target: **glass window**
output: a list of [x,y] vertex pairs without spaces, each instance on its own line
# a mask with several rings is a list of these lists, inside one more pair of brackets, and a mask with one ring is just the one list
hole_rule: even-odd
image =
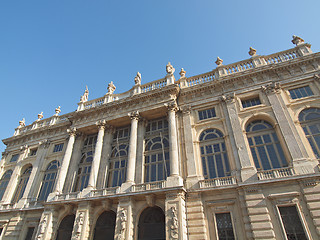
[[12,170],[9,170],[5,172],[2,177],[0,181],[0,200],[2,200],[2,198],[6,190],[8,184],[10,180],[12,174]]
[[30,156],[35,156],[37,152],[37,149],[31,149],[29,155]]
[[305,87],[301,87],[289,90],[291,98],[293,99],[297,99],[305,97],[314,95],[310,87],[308,86],[303,86]]
[[241,101],[242,103],[243,108],[246,108],[258,105],[262,104],[261,103],[260,99],[259,97],[255,97],[255,98],[246,99]]
[[145,140],[145,160],[144,164],[145,182],[149,182],[165,180],[169,175],[170,171],[169,156],[169,146],[168,127],[168,123],[166,119],[162,118],[148,122]]
[[19,156],[19,154],[16,154],[12,156],[10,162],[16,162],[18,160]]
[[126,128],[121,128],[117,129],[114,135],[113,139],[111,157],[109,161],[108,175],[108,179],[106,185],[106,187],[113,187],[120,186],[126,179],[126,171],[128,154],[129,144],[129,139],[130,127],[124,127]]
[[62,143],[60,144],[56,144],[54,147],[53,152],[61,152],[63,149],[64,144]]
[[[157,207],[147,207],[141,214],[139,219],[138,230],[138,240],[164,240],[166,239],[165,228],[165,217],[164,213],[161,208]],[[178,224],[176,221],[174,224]]]
[[94,153],[97,137],[96,133],[95,135],[91,135],[87,137],[84,143],[84,145],[82,149],[82,155],[80,161],[75,184],[74,188],[74,192],[81,191],[88,186],[89,176],[90,178],[91,167],[93,159]]
[[207,129],[201,133],[200,138],[200,147],[201,157],[203,169],[203,174],[205,179],[210,179],[220,177],[230,176],[230,169],[229,162],[226,150],[225,142],[222,134],[219,130],[215,129]]
[[57,174],[58,169],[59,165],[59,162],[55,160],[50,163],[47,168],[42,182],[41,189],[38,196],[38,200],[41,201],[46,201],[47,198],[50,193],[52,192]]
[[281,146],[277,136],[271,124],[263,120],[257,120],[252,122],[248,125],[246,129],[248,141],[256,168],[259,170],[268,170],[278,168],[287,167],[288,165],[286,160]]
[[320,158],[320,109],[318,108],[307,108],[309,109],[304,109],[299,115],[299,120],[301,125],[314,153],[319,160]]
[[31,240],[34,238],[32,238],[34,231],[35,228],[33,227],[28,227],[27,235],[26,236],[25,240]]
[[285,206],[283,207],[279,207],[279,210],[284,227],[287,238],[287,239],[294,240],[307,240],[301,221],[296,208],[295,206]]
[[198,111],[199,120],[202,120],[216,117],[216,115],[215,108],[211,108],[209,109]]
[[13,203],[16,203],[22,198],[26,187],[32,170],[32,166],[30,166],[24,171],[20,178],[16,191],[12,200]]
[[231,240],[235,239],[234,235],[232,222],[230,213],[217,213],[219,214],[215,214],[216,219],[216,223],[218,234],[218,239],[221,240]]

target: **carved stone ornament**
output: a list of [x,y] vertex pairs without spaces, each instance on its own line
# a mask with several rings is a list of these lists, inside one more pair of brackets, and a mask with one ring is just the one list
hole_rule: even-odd
[[223,64],[223,60],[219,57],[216,58],[218,59],[214,62],[218,65],[216,66],[221,66]]
[[61,111],[61,107],[59,105],[58,108],[55,109],[55,115],[53,116],[58,116]]
[[304,43],[304,39],[301,38],[295,35],[292,36],[293,40],[292,38],[292,43],[296,45],[296,46],[300,45]]
[[179,109],[175,101],[172,101],[172,102],[165,104],[164,104],[167,108],[169,111],[175,111],[175,112],[179,110]]
[[134,111],[130,113],[128,113],[128,117],[129,116],[131,120],[138,120],[140,116],[139,113],[139,111]]
[[86,89],[84,93],[80,98],[80,102],[82,102],[83,103],[88,101],[89,91],[87,86],[86,85]]
[[179,74],[180,74],[181,78],[185,78],[186,72],[182,67],[181,70]]
[[74,127],[72,128],[67,129],[68,134],[71,136],[73,135],[74,137],[76,134],[76,130],[78,130]]
[[127,222],[127,217],[126,210],[123,208],[122,208],[119,213],[119,220],[120,220],[119,222],[120,224],[118,238],[116,239],[121,240],[125,240],[125,233]]
[[80,212],[76,220],[74,232],[74,238],[72,239],[80,239],[81,234],[84,222],[84,213],[82,212]]
[[315,74],[314,77],[314,79],[319,81],[320,79],[320,74]]
[[262,86],[261,88],[266,94],[273,93],[279,93],[281,88],[281,87],[280,83],[276,82],[274,82],[265,86]]
[[20,147],[21,152],[22,151],[27,150],[29,146],[28,145],[24,145]]
[[26,127],[25,126],[25,118],[23,118],[20,122],[19,120],[19,124],[18,128]]
[[36,239],[39,239],[37,240],[43,239],[43,236],[45,232],[47,225],[47,216],[44,216],[44,217],[40,223],[39,228]]
[[108,94],[113,94],[116,89],[116,88],[112,81],[108,84],[107,91],[108,89]]
[[38,117],[37,121],[40,121],[43,117],[43,113],[42,111],[39,115],[38,113]]
[[171,217],[170,232],[170,239],[178,239],[179,235],[178,228],[178,220],[176,206],[175,208],[174,206],[170,208]]
[[220,101],[227,102],[225,103],[230,103],[234,102],[235,97],[235,93],[230,94],[223,95],[220,97]]
[[104,129],[106,126],[107,125],[106,120],[100,120],[96,122],[96,124],[100,130],[102,127]]
[[256,49],[255,49],[251,47],[250,46],[249,52],[248,52],[250,56],[255,56],[256,54]]
[[140,85],[141,83],[141,76],[140,72],[137,72],[137,74],[134,79],[135,83],[135,85]]
[[173,75],[175,71],[175,67],[174,69],[170,62],[168,62],[168,64],[166,66],[166,71],[168,75]]

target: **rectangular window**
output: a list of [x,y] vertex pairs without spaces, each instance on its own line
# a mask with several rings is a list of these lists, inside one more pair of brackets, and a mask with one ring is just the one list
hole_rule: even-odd
[[35,156],[37,152],[37,149],[31,149],[29,155],[30,156]]
[[12,156],[10,162],[16,162],[18,160],[19,156],[19,154],[16,154]]
[[252,98],[240,101],[242,102],[243,109],[244,108],[246,108],[258,105],[262,104],[261,103],[260,98],[258,97],[254,97],[256,98]]
[[309,96],[313,96],[314,95],[310,87],[309,86],[306,86],[302,87],[289,90],[291,98],[293,99],[297,99],[302,98]]
[[33,227],[29,227],[27,233],[25,240],[31,240],[34,238],[32,238],[34,231],[35,228]]
[[218,239],[221,240],[228,239],[226,240],[231,240],[235,239],[233,229],[231,217],[230,213],[220,213],[215,215],[216,217],[216,222],[218,234]]
[[199,120],[202,120],[216,117],[215,108],[211,108],[209,109],[198,111]]
[[301,221],[296,208],[295,206],[286,206],[284,207],[279,207],[279,210],[284,227],[287,238],[287,239],[298,240],[307,240]]
[[60,144],[56,144],[54,147],[54,148],[53,152],[61,152],[63,149],[64,144],[62,143]]

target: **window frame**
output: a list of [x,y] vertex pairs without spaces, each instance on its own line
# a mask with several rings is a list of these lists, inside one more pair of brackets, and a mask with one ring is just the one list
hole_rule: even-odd
[[[19,181],[17,185],[13,197],[12,195],[11,203],[18,203],[20,199],[22,199],[23,196],[25,192],[25,190],[29,182],[29,179],[33,169],[33,166],[29,165],[30,166],[25,167],[22,174],[19,177],[18,181]],[[30,171],[27,175],[27,172],[30,168]],[[24,185],[21,185],[22,184]]]
[[[209,107],[197,110],[197,117],[198,121],[204,121],[217,118],[216,106],[211,106],[213,107]],[[214,113],[212,117],[208,117],[208,111],[211,111],[211,115],[213,111],[213,113]],[[200,116],[200,114],[204,114],[204,112],[205,112],[207,116],[205,119],[204,115],[202,119]]]
[[[64,147],[64,143],[57,143],[59,144],[55,144],[53,147],[52,153],[59,153],[63,151]],[[55,151],[56,147],[59,151]],[[61,150],[60,148],[61,145]]]
[[[4,181],[8,179],[7,184],[6,182],[6,187],[4,189],[2,196],[0,194],[0,201],[1,201],[7,190],[7,188],[11,179],[13,172],[13,170],[11,169],[9,169],[5,171],[1,177],[0,182],[0,187]],[[11,172],[9,180],[6,176],[6,178],[3,178],[10,173],[8,172]]]
[[[249,109],[254,107],[261,106],[262,104],[262,103],[261,99],[259,95],[252,95],[254,96],[250,96],[243,98],[240,99],[240,104],[242,109]],[[257,99],[259,100],[259,104],[252,105],[250,106],[246,106],[246,107],[243,105],[245,100],[246,101],[256,100]]]
[[[307,85],[299,86],[293,88],[289,88],[288,91],[287,89],[289,97],[291,101],[296,101],[300,99],[304,99],[306,98],[315,96],[315,94],[312,90],[310,86],[310,84]],[[291,91],[295,91],[296,90],[300,91],[300,89],[304,89],[305,88],[309,88],[309,90],[313,93],[310,95],[299,97],[298,96],[294,98],[292,96]],[[306,89],[305,91],[307,93],[308,93]],[[296,93],[293,94],[297,95]]]
[[12,154],[10,159],[9,162],[12,163],[20,161],[19,160],[20,154],[18,153],[14,154]]

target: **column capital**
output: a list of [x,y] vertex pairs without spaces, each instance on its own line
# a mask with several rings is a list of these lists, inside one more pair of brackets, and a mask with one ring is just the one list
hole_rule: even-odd
[[180,109],[184,115],[185,114],[190,115],[191,111],[191,106],[187,105],[188,106],[181,107]]
[[39,147],[46,148],[48,148],[50,144],[50,141],[48,139],[44,139],[46,140],[41,141],[37,144],[39,144]]
[[28,149],[30,147],[27,145],[23,145],[21,146],[20,147],[20,151],[22,152]]
[[104,130],[106,128],[107,124],[106,120],[100,120],[96,122],[96,127],[97,125],[99,130]]
[[164,104],[165,106],[168,110],[168,111],[177,112],[179,109],[177,105],[176,101],[174,101]]
[[274,82],[270,84],[268,84],[266,85],[261,87],[262,91],[266,93],[264,94],[279,93],[280,93],[281,87],[280,83],[278,82]]
[[128,113],[128,117],[129,116],[131,120],[139,120],[140,116],[139,111],[134,111],[130,113]]
[[67,129],[67,133],[71,136],[76,136],[77,132],[76,134],[77,129],[74,127]]
[[228,104],[229,103],[233,103],[235,100],[235,93],[229,93],[231,94],[226,94],[221,96],[219,99],[221,102],[224,102]]

